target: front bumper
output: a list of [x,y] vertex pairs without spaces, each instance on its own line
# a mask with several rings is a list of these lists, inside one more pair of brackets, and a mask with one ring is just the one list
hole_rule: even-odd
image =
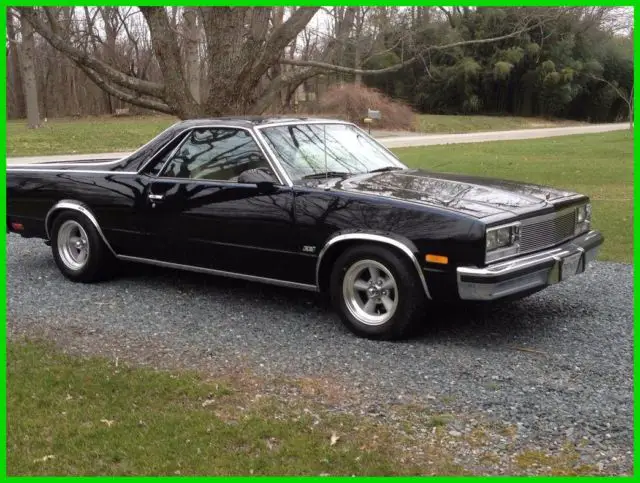
[[457,278],[458,292],[461,299],[466,300],[492,300],[534,291],[559,282],[569,277],[584,271],[589,263],[595,259],[599,249],[604,240],[603,236],[597,231],[591,231],[552,249],[488,266],[484,268],[462,267],[457,267]]

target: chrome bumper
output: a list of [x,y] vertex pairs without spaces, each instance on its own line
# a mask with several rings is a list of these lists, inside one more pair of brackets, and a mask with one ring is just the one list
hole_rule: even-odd
[[457,282],[459,295],[462,300],[492,300],[531,291],[557,283],[569,277],[583,272],[589,263],[595,259],[599,249],[604,240],[603,236],[597,231],[590,231],[556,248],[502,262],[482,268],[468,267],[457,267]]

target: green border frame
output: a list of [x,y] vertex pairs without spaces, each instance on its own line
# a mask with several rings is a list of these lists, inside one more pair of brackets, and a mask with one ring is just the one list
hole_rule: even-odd
[[[106,477],[8,477],[6,465],[6,432],[7,428],[6,395],[6,249],[0,256],[0,278],[4,283],[4,297],[0,307],[0,313],[5,323],[0,326],[0,363],[5,369],[2,373],[0,392],[4,417],[0,419],[0,432],[3,436],[0,445],[0,478],[14,481],[26,479],[34,482],[50,482],[61,478],[79,480],[93,480]],[[266,6],[283,5],[287,6],[368,5],[377,6],[442,5],[443,2],[430,1],[412,2],[393,0],[364,0],[360,1],[344,0],[340,2],[305,0],[294,2],[279,0],[234,0],[227,2],[214,1],[205,2],[209,6]],[[0,30],[6,33],[6,7],[27,5],[42,6],[60,6],[105,5],[126,6],[135,3],[139,5],[191,5],[200,6],[204,3],[196,0],[170,1],[166,2],[143,0],[138,2],[108,1],[100,0],[89,2],[43,0],[39,1],[15,0],[4,3],[2,15],[0,15]],[[454,5],[495,7],[502,6],[608,6],[633,7],[636,2],[621,2],[609,0],[593,1],[567,0],[563,1],[535,0],[508,1],[500,0],[455,1]],[[199,482],[222,478],[226,481],[235,482],[258,478],[262,481],[269,482],[288,480],[295,477],[248,477],[116,477],[136,481],[158,481],[158,479],[185,479],[190,481]],[[634,349],[633,353],[634,375],[634,416],[637,414],[637,397],[640,391],[636,383],[640,361],[640,352],[636,343],[635,336],[637,327],[636,316],[639,307],[637,286],[638,274],[634,270]],[[0,138],[0,149],[6,153],[6,42],[2,47],[3,60],[0,64],[0,82],[2,86],[2,93],[0,97],[0,110],[5,114],[1,120],[3,134]],[[638,446],[638,432],[640,425],[638,418],[634,417],[634,423],[633,475],[636,475],[636,462],[640,453]],[[6,213],[6,176],[1,176],[0,181],[0,214],[4,217]],[[640,44],[638,36],[634,36],[634,86],[637,87],[639,51]],[[537,476],[536,479],[550,479],[556,481],[573,480],[577,478],[619,479],[632,477],[574,477]],[[429,477],[430,480],[447,481],[494,478],[496,477],[472,476],[468,477]],[[634,202],[634,240],[640,235],[640,224],[638,220],[638,207]],[[358,477],[358,481],[375,482],[386,481],[389,477]],[[638,182],[640,176],[634,168],[634,200],[640,193]],[[640,251],[634,243],[633,262],[635,266],[640,260]],[[393,477],[393,481],[415,481],[416,477]],[[327,477],[303,477],[307,481],[325,481]],[[498,477],[503,481],[519,480],[531,477]],[[640,18],[640,10],[634,7],[634,25]],[[350,477],[328,477],[334,481],[338,480],[353,481]],[[639,116],[634,108],[634,136],[636,131],[635,124]],[[6,171],[6,154],[0,163],[2,168]],[[634,102],[640,98],[634,87]],[[634,144],[634,166],[638,154]],[[6,232],[1,235],[6,248]]]

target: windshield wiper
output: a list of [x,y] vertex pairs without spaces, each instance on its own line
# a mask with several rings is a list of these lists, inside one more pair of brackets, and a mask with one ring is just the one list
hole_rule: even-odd
[[372,170],[367,173],[374,173],[385,172],[389,171],[400,170],[405,169],[400,167],[394,166],[387,166],[385,167],[384,167]]
[[329,177],[346,177],[351,175],[354,173],[346,172],[333,171],[329,171],[327,172],[323,172],[310,174],[302,177],[302,179],[317,179]]

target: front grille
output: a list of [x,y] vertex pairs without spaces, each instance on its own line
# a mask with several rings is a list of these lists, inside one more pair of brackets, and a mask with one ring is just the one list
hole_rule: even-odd
[[549,247],[560,243],[573,237],[575,228],[576,215],[575,207],[570,209],[547,215],[522,220],[520,231],[520,253],[525,253],[534,251]]

